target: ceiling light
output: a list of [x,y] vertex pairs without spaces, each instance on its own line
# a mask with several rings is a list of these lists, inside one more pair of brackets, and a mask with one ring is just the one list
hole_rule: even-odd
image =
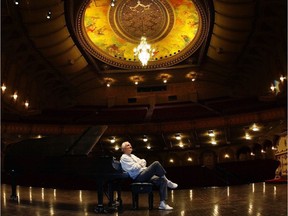
[[230,158],[229,154],[225,154],[224,157],[225,158]]
[[247,140],[251,140],[251,137],[247,131],[245,134],[245,139]]
[[12,95],[13,100],[16,101],[18,97],[17,92],[13,92],[15,93]]
[[115,80],[114,79],[107,77],[105,79],[104,77],[104,82],[105,82],[107,87],[110,87],[113,82],[114,84]]
[[280,77],[280,81],[283,82],[285,82],[283,81],[287,78],[286,77],[285,78],[282,74]]
[[138,85],[140,80],[140,77],[138,76],[134,76],[132,79],[135,85]]
[[1,87],[2,94],[3,93],[4,93],[6,89],[7,88],[5,84],[3,83]]
[[212,139],[211,142],[211,144],[216,145],[217,143],[215,139]]
[[29,107],[29,103],[27,99],[24,104],[25,108],[27,109]]
[[176,134],[175,136],[176,140],[181,140],[181,135],[180,134]]
[[254,123],[252,126],[252,130],[255,131],[259,131],[259,127]]
[[208,130],[208,136],[213,137],[215,137],[214,131],[212,130]]
[[111,7],[114,7],[116,2],[116,0],[111,0],[111,5],[110,3]]
[[14,4],[17,5],[19,5],[19,0],[14,0]]
[[179,145],[180,148],[183,148],[184,146],[182,142],[180,142]]
[[151,49],[151,45],[147,43],[147,41],[146,37],[142,36],[141,39],[140,43],[133,51],[135,56],[138,56],[138,59],[141,61],[142,65],[142,66],[146,66],[151,56],[153,56],[154,49]]
[[151,146],[149,145],[147,145],[147,149],[151,149]]
[[192,162],[192,158],[189,156],[187,159],[187,161]]
[[48,11],[46,17],[47,19],[51,19],[52,12],[50,11]]
[[115,137],[112,137],[110,140],[111,143],[115,143],[116,139],[115,141]]
[[143,141],[146,142],[148,141],[148,137],[145,135],[144,134]]
[[116,144],[114,148],[117,152],[119,150],[119,146],[117,145]]
[[174,160],[172,158],[168,161],[171,163],[174,163]]
[[166,75],[162,76],[163,83],[167,83],[168,79],[168,76],[164,76]]
[[193,72],[189,72],[186,76],[186,78],[187,78],[194,82],[196,80],[197,74],[195,71],[191,71]]

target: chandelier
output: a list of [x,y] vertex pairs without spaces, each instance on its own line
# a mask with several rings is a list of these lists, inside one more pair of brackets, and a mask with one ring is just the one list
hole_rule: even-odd
[[142,66],[146,66],[151,56],[153,56],[154,49],[151,49],[151,45],[147,43],[147,41],[146,37],[142,36],[141,39],[140,43],[133,51],[135,56],[138,56],[138,59],[141,61],[142,65]]

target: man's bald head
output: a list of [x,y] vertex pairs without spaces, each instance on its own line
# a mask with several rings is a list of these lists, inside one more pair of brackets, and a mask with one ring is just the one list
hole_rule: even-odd
[[127,141],[126,141],[122,143],[121,148],[122,152],[126,154],[131,154],[131,153],[133,149],[131,144]]

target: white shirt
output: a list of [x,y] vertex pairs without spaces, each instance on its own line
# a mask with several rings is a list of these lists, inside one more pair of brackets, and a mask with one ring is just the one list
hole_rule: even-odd
[[129,154],[123,154],[120,159],[120,161],[122,168],[124,171],[128,172],[129,176],[133,179],[135,179],[143,170],[147,168],[146,165],[146,161],[145,159],[141,159],[136,156],[133,154],[127,155]]

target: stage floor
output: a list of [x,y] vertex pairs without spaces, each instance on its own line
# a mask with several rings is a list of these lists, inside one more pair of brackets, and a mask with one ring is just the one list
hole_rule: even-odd
[[[154,210],[148,210],[148,198],[146,194],[141,194],[139,198],[139,210],[132,210],[131,192],[127,191],[122,191],[123,208],[123,212],[117,212],[106,214],[115,216],[119,215],[148,216],[160,215],[171,216],[248,216],[287,216],[287,184],[282,184],[252,183],[244,185],[224,187],[218,187],[196,188],[181,190],[169,190],[167,203],[175,208],[171,211],[158,210],[159,200],[158,192],[154,190]],[[67,190],[43,188],[27,187],[17,186],[18,201],[14,202],[10,200],[11,189],[9,185],[1,184],[1,215],[6,216],[83,216],[98,215],[93,211],[97,203],[97,192],[84,190]],[[107,203],[106,197],[103,203]]]

